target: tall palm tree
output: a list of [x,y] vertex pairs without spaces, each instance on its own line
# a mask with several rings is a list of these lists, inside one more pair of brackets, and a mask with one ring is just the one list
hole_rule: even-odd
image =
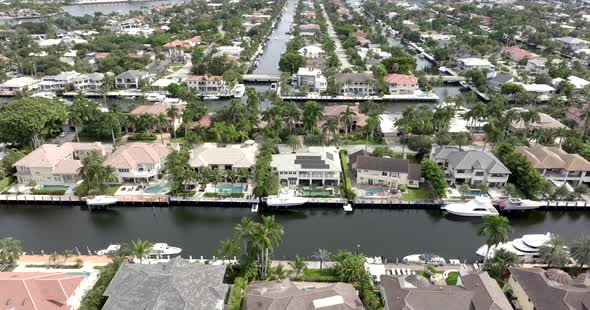
[[161,143],[164,144],[163,135],[163,128],[171,128],[170,123],[168,119],[168,116],[164,114],[158,114],[156,118],[158,124],[159,132],[160,130]]
[[320,272],[323,268],[323,262],[328,260],[331,258],[331,254],[328,250],[324,249],[318,249],[312,256],[320,261]]
[[478,232],[478,235],[486,238],[487,249],[483,264],[483,268],[485,268],[487,261],[489,257],[489,253],[492,247],[496,246],[500,243],[504,243],[508,241],[512,230],[509,221],[506,217],[496,216],[487,216],[483,218],[483,222]]
[[563,267],[568,263],[570,258],[570,254],[566,247],[566,242],[557,235],[553,234],[548,241],[539,248],[539,254],[544,260],[548,264],[546,268],[550,268],[553,264],[553,266]]
[[292,153],[294,153],[303,146],[301,142],[297,137],[298,136],[290,135],[287,140],[287,142],[288,146],[292,149]]
[[326,119],[325,123],[323,125],[323,129],[322,127],[323,132],[328,134],[330,139],[331,140],[332,140],[336,137],[338,130],[338,124],[336,120],[334,119],[328,118],[330,119]]
[[251,221],[251,219],[247,217],[242,217],[241,222],[234,227],[234,234],[236,238],[241,241],[244,247],[244,252],[248,255],[248,246],[250,242],[255,229],[255,223]]
[[297,105],[293,102],[286,102],[283,111],[284,119],[286,120],[289,130],[290,133],[292,133],[295,123],[299,121],[300,119],[300,112],[297,108]]
[[270,260],[270,255],[273,251],[274,247],[278,246],[281,242],[284,231],[282,225],[276,222],[274,216],[263,216],[261,224],[256,225],[252,237],[253,244],[258,251],[258,260],[262,276],[266,276],[268,267]]
[[370,135],[372,141],[374,140],[374,136],[377,129],[380,125],[380,120],[378,116],[376,115],[369,115],[367,119],[367,120],[365,128],[367,130],[367,134]]
[[166,114],[172,121],[172,129],[173,137],[176,138],[176,130],[174,130],[174,127],[176,123],[176,120],[180,117],[180,113],[176,106],[175,105],[171,105],[166,112]]
[[486,268],[486,272],[487,270],[493,278],[505,278],[508,272],[509,268],[518,266],[520,262],[520,258],[515,254],[504,249],[499,249],[494,253],[494,257],[490,259]]
[[356,111],[352,110],[350,105],[347,105],[346,110],[340,113],[339,118],[339,119],[343,124],[345,128],[345,134],[348,136],[349,131],[352,132],[352,125],[353,127],[354,118],[356,115]]
[[216,251],[216,255],[224,259],[230,259],[233,257],[238,257],[240,254],[240,247],[238,243],[234,240],[232,239],[225,239],[227,240],[222,240],[220,244],[220,248]]
[[0,239],[0,264],[4,264],[13,265],[19,258],[22,253],[22,247],[20,241],[14,239],[10,237],[5,237],[7,238]]
[[586,235],[581,235],[571,243],[570,248],[572,258],[578,263],[580,268],[583,268],[584,265],[590,265],[590,236]]
[[220,169],[212,169],[212,174],[211,172],[210,179],[213,184],[214,184],[215,188],[215,192],[217,193],[217,184],[221,182],[222,182],[223,178],[224,178]]
[[138,239],[137,242],[133,241],[132,240],[133,247],[134,257],[139,259],[140,260],[140,264],[142,263],[143,259],[149,256],[153,248],[153,244],[151,242],[144,240]]
[[303,121],[305,129],[310,133],[315,127],[317,122],[323,118],[323,108],[320,104],[315,101],[308,101],[304,104],[303,117]]

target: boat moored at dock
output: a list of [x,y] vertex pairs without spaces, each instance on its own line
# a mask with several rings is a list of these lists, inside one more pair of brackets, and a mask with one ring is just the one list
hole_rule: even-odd
[[498,249],[502,249],[515,254],[520,257],[527,258],[535,258],[539,256],[540,247],[546,243],[551,239],[551,233],[544,234],[528,234],[521,237],[505,243],[501,243],[496,246],[491,247],[488,253],[488,246],[484,245],[477,249],[476,254],[482,257],[485,257],[487,252],[489,258],[493,257]]
[[152,250],[149,255],[150,258],[164,258],[173,257],[178,255],[182,252],[182,248],[170,246],[166,243],[155,243],[152,248]]
[[532,210],[540,208],[543,204],[542,202],[525,199],[511,197],[504,200],[499,201],[498,208],[502,211],[513,211],[528,210]]
[[105,249],[103,249],[96,252],[97,255],[102,256],[107,256],[112,254],[117,251],[121,248],[121,245],[117,244],[111,244]]
[[91,198],[86,200],[86,204],[89,206],[107,206],[116,204],[118,202],[117,198],[113,197],[105,196],[97,196],[93,198]]
[[482,195],[475,198],[465,203],[453,203],[442,207],[441,209],[447,211],[448,213],[460,216],[471,217],[494,216],[499,215],[499,213],[492,204],[491,199],[487,196]]
[[425,264],[442,265],[446,264],[446,260],[444,258],[434,254],[412,254],[414,255],[409,255],[404,257],[403,260],[404,263],[421,264]]

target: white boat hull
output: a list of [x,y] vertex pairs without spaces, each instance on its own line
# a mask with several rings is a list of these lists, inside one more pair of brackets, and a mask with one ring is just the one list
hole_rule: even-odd
[[118,201],[115,197],[111,197],[97,196],[97,197],[89,199],[86,202],[88,206],[102,206],[113,205],[117,203]]
[[309,201],[305,198],[299,197],[276,197],[269,196],[271,197],[268,197],[266,202],[268,207],[290,207],[302,205],[308,202]]

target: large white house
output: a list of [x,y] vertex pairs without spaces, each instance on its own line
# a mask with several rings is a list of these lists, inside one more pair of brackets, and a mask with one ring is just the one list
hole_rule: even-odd
[[280,183],[283,186],[296,187],[297,185],[306,186],[314,185],[317,186],[338,186],[340,182],[340,178],[342,170],[338,150],[334,147],[310,147],[307,151],[295,153],[284,153],[272,155],[271,165],[273,172],[278,174]]
[[380,185],[395,188],[401,185],[413,188],[418,188],[421,180],[421,164],[410,164],[409,160],[405,159],[396,159],[372,156],[367,152],[362,150],[350,155],[349,159],[353,176],[357,184]]
[[365,96],[372,95],[376,92],[374,90],[375,80],[370,73],[337,73],[334,77],[335,81],[340,87],[340,93],[348,95],[361,95]]
[[13,92],[31,90],[38,88],[38,83],[39,81],[31,77],[24,76],[22,77],[14,78],[6,81],[0,85],[0,92]]
[[138,89],[142,87],[145,82],[149,79],[149,73],[145,71],[137,70],[130,70],[120,74],[115,77],[115,85],[117,88],[132,89]]
[[201,76],[188,76],[186,79],[187,86],[192,90],[200,94],[208,95],[213,94],[219,94],[223,93],[227,91],[226,83],[222,76],[199,75]]
[[97,152],[104,155],[105,151],[101,143],[78,143],[68,142],[60,145],[54,144],[45,144],[36,149],[18,161],[13,165],[16,169],[16,176],[19,184],[27,185],[33,182],[40,186],[50,185],[71,186],[80,180],[79,175],[79,171],[82,166],[81,160],[89,155],[93,152]]
[[104,74],[100,73],[96,73],[82,74],[75,71],[67,71],[61,73],[57,75],[51,75],[43,77],[41,82],[39,84],[39,88],[47,91],[59,89],[66,89],[67,86],[70,86],[74,88],[80,90],[93,89],[98,89],[102,85],[104,78]]
[[164,166],[166,158],[172,150],[170,147],[159,143],[151,143],[135,142],[122,145],[106,158],[104,165],[113,167],[115,173],[117,183],[123,183],[127,182],[136,183],[148,183],[157,179]]
[[488,61],[487,59],[477,58],[462,58],[464,59],[459,59],[459,68],[463,71],[470,70],[474,69],[487,70],[491,71],[495,69],[495,66]]
[[256,164],[256,156],[258,152],[258,144],[251,140],[249,140],[241,144],[227,144],[205,143],[194,147],[190,154],[189,164],[193,169],[198,170],[203,167],[207,167],[211,169],[228,170],[250,169]]
[[453,185],[467,184],[472,185],[486,184],[490,187],[503,187],[508,181],[509,176],[511,172],[504,164],[491,153],[487,151],[471,150],[467,151],[461,150],[457,147],[453,146],[445,146],[433,145],[430,154],[430,159],[439,164],[445,173],[447,182]]
[[321,73],[323,72],[319,69],[302,67],[297,70],[296,78],[297,86],[301,89],[305,84],[310,91],[318,92],[322,92],[327,90],[327,82],[326,77]]
[[324,56],[325,55],[325,51],[319,46],[315,45],[308,45],[298,50],[299,55],[300,55],[307,58],[319,58]]

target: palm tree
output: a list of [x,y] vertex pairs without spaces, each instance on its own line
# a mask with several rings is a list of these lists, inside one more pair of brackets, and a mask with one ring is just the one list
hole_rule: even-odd
[[63,262],[66,263],[67,259],[68,259],[74,255],[73,251],[69,249],[67,249],[63,252],[62,256],[63,258]]
[[377,129],[380,125],[380,120],[378,116],[374,115],[370,115],[367,119],[366,125],[365,129],[366,129],[371,138],[370,140],[372,141],[374,140],[374,136]]
[[290,135],[287,140],[287,142],[288,146],[292,149],[292,153],[296,153],[297,150],[301,149],[302,145],[301,141],[296,137],[298,136]]
[[174,129],[175,123],[176,125],[176,120],[180,117],[180,113],[178,109],[177,109],[175,105],[171,105],[169,109],[166,111],[166,115],[172,120],[172,124],[173,130],[172,128],[173,137],[176,138],[176,132]]
[[317,122],[323,118],[323,108],[320,104],[315,101],[308,101],[304,104],[303,117],[303,123],[306,130],[310,133],[315,127]]
[[331,118],[328,118],[323,125],[323,132],[328,134],[330,138],[330,140],[333,140],[337,134],[338,130],[338,124],[336,120]]
[[589,190],[588,186],[583,183],[581,183],[574,188],[574,192],[578,195],[578,199],[581,199],[582,195],[588,194]]
[[354,120],[354,116],[356,116],[356,111],[352,110],[350,105],[347,105],[346,110],[340,113],[339,118],[339,119],[343,124],[345,128],[345,135],[347,136],[350,130],[351,133],[352,131],[352,127]]
[[282,225],[278,224],[275,220],[274,216],[263,216],[261,224],[256,225],[252,237],[253,244],[258,251],[258,260],[262,276],[266,276],[270,259],[269,256],[275,246],[278,246],[281,242],[283,233],[284,233]]
[[331,256],[331,254],[328,250],[324,249],[319,249],[314,253],[313,257],[319,260],[320,262],[320,272],[323,268],[323,262],[329,260]]
[[251,238],[254,232],[255,227],[255,223],[251,221],[251,219],[247,217],[242,217],[241,222],[235,226],[234,231],[235,238],[241,241],[244,247],[244,252],[248,255],[248,246],[251,241]]
[[287,102],[284,107],[283,112],[284,117],[288,125],[289,131],[291,134],[295,123],[299,121],[300,117],[300,112],[297,108],[297,105],[293,102]]
[[499,249],[494,253],[494,257],[490,259],[486,268],[486,272],[487,270],[493,278],[505,278],[508,272],[509,268],[518,266],[520,259],[517,255],[504,249]]
[[585,265],[590,265],[590,236],[586,235],[581,235],[576,239],[572,242],[570,246],[571,256],[579,265],[580,269]]
[[286,278],[287,278],[287,273],[285,269],[284,270],[284,265],[281,263],[279,263],[276,267],[272,269],[272,276],[270,277],[271,279],[282,280]]
[[300,256],[296,255],[295,259],[293,261],[289,262],[289,265],[292,269],[294,273],[294,279],[299,279],[300,277],[304,272],[306,268],[306,264]]
[[148,241],[139,239],[138,238],[137,242],[133,241],[132,242],[134,250],[134,257],[139,259],[140,260],[140,264],[142,263],[143,259],[149,256],[152,250],[153,246],[153,244]]
[[539,250],[539,254],[544,260],[548,264],[547,268],[549,268],[553,265],[554,266],[563,267],[568,263],[570,258],[570,254],[566,247],[566,242],[559,237],[559,236],[554,234],[546,243],[541,246]]
[[506,217],[496,216],[487,216],[483,218],[483,222],[478,232],[478,235],[486,238],[486,246],[487,244],[486,256],[484,257],[483,268],[485,268],[487,261],[489,257],[489,253],[492,247],[496,246],[500,243],[504,243],[508,241],[511,233],[512,229],[508,220]]
[[360,283],[363,278],[367,276],[364,265],[366,260],[362,254],[357,255],[353,255],[348,252],[346,252],[340,255],[335,269],[341,281],[353,284]]
[[168,119],[167,115],[163,114],[158,114],[156,118],[158,124],[159,132],[160,130],[161,143],[164,144],[163,135],[163,129],[164,127],[168,128],[170,127],[170,123]]
[[213,169],[211,174],[210,177],[211,182],[214,184],[215,188],[215,192],[217,193],[217,184],[223,180],[223,176],[221,170],[217,169]]
[[4,264],[13,265],[19,258],[22,253],[22,247],[20,241],[14,239],[10,237],[5,237],[7,238],[0,239],[0,264]]
[[231,239],[221,240],[220,248],[216,251],[216,255],[224,259],[230,259],[233,257],[237,257],[239,256],[241,251],[240,246],[235,240]]

